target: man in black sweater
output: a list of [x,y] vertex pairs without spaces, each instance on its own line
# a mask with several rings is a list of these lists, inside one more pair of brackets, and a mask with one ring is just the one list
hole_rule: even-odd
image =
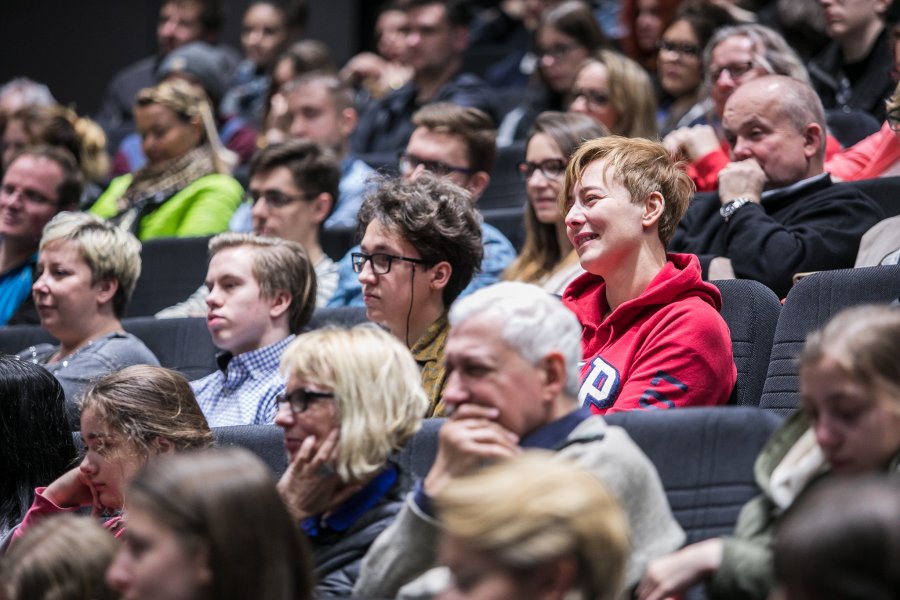
[[853,267],[861,235],[885,216],[880,208],[860,191],[833,183],[824,171],[825,121],[821,102],[809,86],[784,76],[766,76],[746,83],[733,93],[725,106],[723,126],[732,151],[732,161],[719,174],[719,192],[709,194],[697,194],[669,246],[669,251],[694,253],[699,256],[704,275],[707,279],[745,278],[759,280],[782,297],[788,293],[794,273]]

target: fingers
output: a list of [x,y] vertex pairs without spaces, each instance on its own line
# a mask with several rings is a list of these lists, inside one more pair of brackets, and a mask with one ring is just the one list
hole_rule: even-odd
[[500,413],[499,409],[495,407],[481,405],[470,402],[465,402],[457,406],[453,412],[449,420],[456,421],[470,419],[482,419],[494,421],[499,417]]

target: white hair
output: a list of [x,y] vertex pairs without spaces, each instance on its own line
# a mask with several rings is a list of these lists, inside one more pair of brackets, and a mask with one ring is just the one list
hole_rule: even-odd
[[561,303],[559,299],[534,285],[517,282],[503,282],[482,289],[457,301],[450,310],[449,317],[451,328],[476,315],[489,314],[496,322],[501,323],[501,337],[527,361],[535,365],[551,352],[558,352],[563,355],[567,372],[565,392],[573,398],[577,397],[580,382],[578,366],[582,358],[581,337],[582,327],[573,313]]

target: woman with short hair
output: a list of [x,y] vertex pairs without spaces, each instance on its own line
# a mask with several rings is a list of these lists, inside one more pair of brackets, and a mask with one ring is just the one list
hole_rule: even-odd
[[66,212],[55,216],[46,226],[40,243],[36,279],[32,287],[33,298],[43,328],[58,340],[59,344],[38,344],[19,353],[19,357],[44,366],[62,383],[73,424],[78,423],[73,404],[83,389],[98,377],[133,364],[158,364],[156,357],[138,338],[124,331],[121,320],[141,271],[140,244],[134,236],[92,215]]
[[372,325],[360,325],[349,330],[321,329],[300,335],[284,352],[281,369],[287,379],[286,390],[280,398],[276,424],[283,428],[290,463],[279,483],[279,490],[295,520],[307,534],[312,544],[319,595],[349,595],[368,547],[395,517],[412,482],[390,456],[403,447],[418,429],[429,402],[421,385],[419,370],[408,349],[394,336]]

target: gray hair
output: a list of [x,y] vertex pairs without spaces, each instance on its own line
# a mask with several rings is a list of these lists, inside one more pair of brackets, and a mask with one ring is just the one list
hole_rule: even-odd
[[711,62],[712,52],[716,47],[727,39],[734,37],[744,37],[751,40],[757,65],[766,70],[769,74],[784,75],[811,86],[808,73],[802,61],[780,33],[766,26],[755,24],[742,24],[723,28],[718,30],[708,43],[704,51],[703,58],[704,69],[708,69]]
[[457,301],[450,310],[449,319],[451,326],[455,326],[478,314],[488,314],[502,324],[501,337],[527,361],[535,365],[551,352],[560,352],[564,357],[567,373],[565,393],[573,398],[577,397],[580,381],[578,366],[582,358],[581,336],[582,328],[575,315],[554,296],[534,285],[518,282],[503,282],[482,289]]

